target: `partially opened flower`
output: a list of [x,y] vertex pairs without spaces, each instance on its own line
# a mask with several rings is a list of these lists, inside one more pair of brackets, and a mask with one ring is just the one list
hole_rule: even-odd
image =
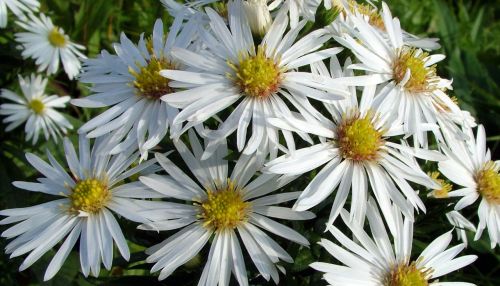
[[46,95],[45,90],[47,83],[47,79],[42,78],[42,76],[33,74],[29,77],[24,78],[19,75],[19,83],[23,94],[23,98],[12,91],[5,89],[1,90],[0,97],[7,99],[13,102],[0,105],[0,115],[7,115],[2,122],[8,123],[6,131],[10,131],[25,123],[26,140],[32,140],[33,145],[37,142],[42,131],[46,140],[52,139],[57,142],[57,139],[66,133],[67,129],[73,129],[71,123],[58,112],[54,108],[64,108],[70,99],[69,96]]
[[486,146],[486,137],[484,127],[480,124],[477,129],[477,134],[475,139],[471,129],[468,131],[469,139],[466,141],[460,141],[448,136],[446,144],[441,147],[448,158],[448,160],[439,163],[439,169],[441,173],[451,181],[463,188],[448,193],[449,197],[461,197],[460,201],[455,205],[455,210],[460,210],[473,204],[477,199],[481,198],[478,210],[479,222],[475,238],[476,240],[480,238],[485,228],[488,231],[491,243],[491,249],[500,243],[500,161],[492,161],[490,150]]
[[[325,105],[333,119],[315,120],[311,118],[302,118],[290,116],[284,119],[270,118],[269,122],[284,129],[310,133],[323,138],[320,143],[291,152],[267,163],[264,171],[277,174],[299,175],[325,165],[304,189],[294,206],[295,210],[307,210],[328,199],[329,195],[334,194],[334,199],[328,224],[332,224],[341,211],[352,189],[351,212],[354,222],[363,225],[369,188],[371,188],[383,212],[389,226],[393,231],[394,227],[392,213],[388,211],[391,202],[398,206],[403,213],[411,219],[413,215],[413,208],[425,211],[425,206],[409,182],[416,183],[431,188],[438,188],[439,184],[435,182],[421,170],[415,157],[431,160],[439,160],[446,159],[439,152],[409,147],[403,142],[399,143],[393,138],[402,134],[402,126],[393,120],[392,113],[377,113],[372,108],[372,102],[375,92],[375,86],[368,86],[364,88],[360,103],[358,103],[356,88],[345,89],[351,93],[346,99]],[[331,74],[322,63],[313,64],[312,69],[325,76],[336,78],[344,76],[353,76],[352,71],[346,69],[344,73],[335,57],[331,60]],[[345,66],[351,65],[349,59]],[[406,204],[406,200],[410,201],[411,205]]]
[[38,0],[0,0],[0,28],[4,28],[7,26],[8,14],[7,8],[13,12],[18,18],[22,19],[26,19],[25,13],[29,13],[38,11],[40,4]]
[[471,286],[476,284],[461,282],[443,282],[437,279],[449,273],[464,267],[472,263],[478,258],[474,255],[468,255],[456,257],[466,246],[462,244],[448,248],[452,238],[451,231],[440,236],[430,243],[416,259],[412,259],[413,229],[413,222],[407,218],[403,220],[398,210],[392,209],[397,220],[397,229],[395,233],[388,233],[386,229],[374,202],[370,201],[368,205],[368,218],[371,231],[371,235],[349,220],[349,214],[343,210],[342,218],[353,234],[355,239],[351,239],[337,228],[332,226],[328,229],[339,243],[335,243],[323,238],[320,243],[330,254],[338,260],[341,264],[332,264],[317,262],[310,264],[312,268],[325,273],[323,277],[330,285],[397,286],[422,286],[433,285],[438,286],[442,285],[453,286]]
[[149,202],[141,199],[162,197],[162,195],[153,191],[148,191],[138,182],[123,184],[124,180],[141,171],[148,172],[155,171],[154,161],[149,161],[130,169],[129,168],[138,158],[139,154],[131,151],[122,153],[116,156],[102,155],[101,148],[108,143],[104,138],[97,139],[90,151],[89,140],[82,135],[79,139],[79,156],[68,138],[64,139],[64,149],[70,173],[69,175],[48,151],[47,155],[50,165],[32,153],[25,154],[28,162],[43,175],[37,182],[13,182],[14,186],[29,191],[43,193],[60,197],[56,200],[29,207],[1,210],[0,215],[7,217],[0,221],[1,225],[16,223],[2,233],[2,237],[13,239],[6,247],[5,251],[12,258],[29,253],[20,267],[20,271],[29,267],[57,244],[63,242],[49,264],[45,273],[44,280],[51,279],[59,270],[79,239],[79,246],[81,270],[86,277],[90,272],[97,277],[100,271],[101,261],[108,270],[112,267],[114,241],[121,255],[128,261],[130,255],[129,248],[118,223],[111,212],[133,221],[145,223],[149,221],[138,214],[141,210],[148,207]]
[[117,55],[112,55],[103,50],[98,58],[85,61],[84,66],[84,71],[80,78],[81,82],[93,84],[91,90],[93,94],[87,97],[71,100],[74,105],[90,108],[112,107],[87,122],[79,129],[80,133],[88,133],[88,137],[98,137],[112,132],[112,142],[107,151],[116,154],[130,148],[134,149],[139,148],[142,159],[147,158],[148,150],[156,146],[165,137],[170,126],[171,132],[177,132],[180,127],[172,123],[179,110],[159,99],[163,96],[173,93],[177,90],[169,85],[170,80],[161,76],[158,72],[163,69],[176,69],[181,67],[182,62],[173,58],[170,51],[175,47],[188,48],[192,42],[196,28],[196,19],[192,18],[187,24],[183,25],[184,19],[182,15],[175,19],[168,33],[164,32],[163,23],[159,18],[155,23],[152,36],[146,39],[142,36],[137,45],[133,44],[122,32],[120,43],[115,43],[114,48]]
[[[183,49],[175,48],[172,53],[175,59],[183,62],[187,68],[183,70],[168,69],[161,72],[164,76],[173,80],[169,86],[178,86],[186,89],[161,97],[165,102],[182,109],[173,122],[186,123],[183,129],[176,136],[193,126],[201,123],[222,111],[235,107],[229,115],[210,136],[214,140],[208,144],[205,157],[211,154],[218,143],[237,130],[237,148],[247,154],[257,152],[264,156],[270,153],[271,157],[276,156],[278,149],[287,150],[279,141],[279,129],[267,123],[265,119],[269,117],[286,117],[292,113],[290,107],[285,103],[285,99],[302,114],[306,113],[318,116],[317,112],[308,101],[306,97],[328,102],[341,98],[346,92],[333,86],[321,86],[321,90],[309,86],[309,80],[296,73],[296,69],[340,52],[341,48],[334,48],[318,51],[329,38],[324,30],[316,30],[296,40],[306,21],[301,21],[298,26],[285,33],[288,24],[287,9],[280,10],[261,43],[255,43],[245,14],[239,0],[228,4],[230,19],[228,28],[223,19],[213,9],[207,8],[206,12],[210,20],[210,30],[200,34],[207,49],[196,53]],[[293,137],[289,131],[283,130],[287,148],[294,148]],[[247,141],[247,130],[251,124],[252,135]]]
[[214,154],[205,160],[199,160],[204,150],[191,129],[189,135],[192,152],[180,141],[174,141],[181,156],[198,182],[193,180],[183,172],[169,159],[163,155],[156,154],[157,160],[169,175],[152,175],[140,177],[140,181],[151,188],[171,198],[172,202],[164,202],[156,208],[141,212],[154,222],[141,226],[141,228],[158,231],[179,229],[180,230],[161,243],[150,248],[146,252],[149,256],[146,261],[154,264],[152,272],[160,270],[159,280],[164,279],[200,252],[207,243],[212,244],[198,285],[228,285],[232,271],[239,285],[248,285],[247,272],[241,246],[241,242],[261,275],[267,280],[272,279],[278,285],[280,265],[275,265],[281,260],[293,263],[293,258],[263,230],[305,246],[309,244],[306,238],[294,230],[272,219],[276,218],[284,220],[302,220],[314,218],[311,212],[298,212],[277,205],[294,199],[298,196],[297,192],[270,194],[296,178],[257,173],[262,165],[254,156],[243,155],[239,158],[230,175],[228,171],[228,162],[223,159],[227,154],[226,141],[219,143]]
[[51,19],[43,14],[38,18],[32,14],[29,14],[29,18],[24,21],[18,21],[18,25],[23,28],[26,32],[20,32],[15,34],[16,40],[21,43],[23,48],[22,55],[25,58],[30,58],[34,59],[39,71],[46,70],[49,75],[57,72],[59,68],[59,63],[61,62],[68,77],[72,79],[79,74],[81,68],[81,64],[80,60],[85,58],[85,55],[80,52],[86,48],[84,46],[71,42],[68,36],[61,27],[56,26],[52,23]]

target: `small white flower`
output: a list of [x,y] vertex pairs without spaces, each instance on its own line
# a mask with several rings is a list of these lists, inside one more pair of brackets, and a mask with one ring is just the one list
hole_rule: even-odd
[[284,271],[277,263],[281,260],[293,263],[293,258],[263,230],[304,246],[309,246],[307,239],[291,228],[277,222],[269,218],[276,218],[286,220],[304,220],[314,218],[311,212],[297,212],[285,207],[275,205],[293,200],[299,195],[295,192],[270,194],[296,178],[257,173],[263,163],[257,161],[255,156],[242,155],[229,175],[228,170],[228,162],[223,159],[227,154],[226,141],[219,143],[213,156],[200,161],[204,149],[191,129],[189,135],[192,152],[180,141],[174,141],[179,153],[198,182],[194,181],[165,156],[157,153],[155,157],[169,175],[152,175],[140,177],[141,182],[173,200],[150,210],[146,210],[141,213],[153,221],[139,228],[157,231],[181,229],[161,243],[150,248],[146,252],[149,256],[146,261],[154,264],[152,272],[160,270],[159,279],[164,279],[200,252],[207,243],[212,244],[198,285],[228,285],[232,271],[239,285],[248,285],[247,272],[241,246],[241,242],[261,275],[267,280],[272,279],[277,285],[279,281],[278,270]]
[[27,31],[15,34],[16,40],[22,44],[23,49],[22,54],[23,58],[33,58],[38,67],[38,71],[42,71],[46,70],[48,74],[53,74],[57,72],[59,67],[59,62],[61,62],[68,77],[72,79],[79,74],[81,66],[80,59],[87,58],[79,51],[85,49],[84,46],[71,42],[69,38],[61,27],[54,26],[50,18],[41,13],[39,18],[29,13],[29,19],[17,22],[17,24]]
[[444,59],[444,55],[439,54],[431,55],[419,48],[416,48],[405,42],[398,18],[393,18],[387,6],[384,2],[381,17],[387,36],[383,36],[378,29],[358,15],[350,18],[356,28],[352,33],[354,37],[346,33],[334,38],[348,48],[356,55],[361,63],[353,64],[350,68],[369,72],[366,76],[351,79],[350,84],[361,86],[375,84],[382,84],[374,101],[374,106],[378,109],[383,109],[396,113],[399,121],[403,123],[405,134],[414,136],[414,140],[422,146],[427,146],[427,141],[423,133],[437,127],[437,115],[440,108],[445,108],[454,112],[460,112],[459,108],[444,91],[451,89],[451,81],[438,77],[435,64]]
[[101,155],[100,148],[108,142],[102,138],[97,139],[91,152],[88,139],[82,135],[79,139],[79,156],[68,138],[64,139],[64,149],[68,166],[71,172],[69,175],[48,151],[47,155],[50,165],[32,153],[25,154],[28,162],[43,175],[36,183],[28,182],[13,182],[14,186],[33,192],[38,192],[61,197],[60,199],[29,207],[1,210],[0,215],[7,217],[0,221],[1,225],[16,223],[2,233],[2,237],[14,238],[6,247],[5,252],[13,258],[30,252],[20,267],[20,272],[29,267],[62,240],[62,243],[46,270],[44,280],[49,280],[58,272],[75,244],[79,239],[80,264],[84,276],[88,276],[90,271],[96,277],[100,274],[101,260],[107,270],[111,269],[113,256],[113,240],[124,259],[128,260],[130,256],[129,248],[118,224],[110,210],[127,219],[144,223],[149,221],[140,215],[140,210],[153,207],[152,202],[141,200],[147,198],[161,198],[161,194],[151,191],[144,190],[144,186],[139,182],[121,184],[123,180],[141,171],[155,171],[154,162],[149,161],[130,169],[131,164],[137,161],[139,153],[124,152],[116,156]]
[[47,79],[43,79],[40,75],[36,76],[32,73],[31,77],[24,78],[19,75],[19,83],[23,94],[22,98],[12,91],[5,89],[1,89],[0,97],[10,100],[15,103],[5,103],[0,106],[0,115],[6,115],[7,117],[3,119],[3,122],[8,124],[6,131],[10,131],[26,122],[25,128],[26,136],[26,140],[32,140],[33,144],[37,143],[39,136],[41,130],[47,140],[52,137],[57,143],[57,139],[69,129],[73,128],[69,121],[54,109],[57,108],[64,108],[70,99],[69,96],[46,95],[45,90],[47,83]]
[[500,161],[493,161],[491,158],[491,152],[486,146],[486,137],[484,127],[479,124],[476,137],[475,139],[471,129],[467,133],[469,139],[466,141],[460,141],[453,137],[446,137],[446,145],[441,146],[448,159],[447,161],[439,162],[439,171],[452,182],[464,188],[449,192],[449,197],[462,197],[454,207],[458,211],[473,204],[477,199],[481,197],[481,201],[478,209],[479,223],[476,234],[475,240],[479,239],[486,228],[488,232],[493,249],[500,241]]
[[[168,103],[183,110],[175,117],[174,124],[187,122],[181,132],[173,133],[174,138],[193,126],[199,124],[234,105],[234,109],[217,129],[209,135],[212,140],[206,150],[206,156],[210,155],[217,143],[236,131],[238,150],[248,154],[258,152],[260,156],[276,156],[278,149],[287,150],[279,141],[279,132],[282,131],[288,148],[294,149],[294,139],[289,131],[277,128],[267,123],[265,118],[289,116],[292,112],[284,101],[288,101],[302,114],[309,114],[319,116],[307,98],[330,102],[338,99],[347,94],[345,90],[314,83],[310,79],[312,75],[296,72],[296,69],[339,53],[343,49],[335,48],[318,51],[329,38],[324,30],[316,30],[296,41],[299,33],[307,22],[301,21],[299,25],[285,34],[288,24],[287,9],[281,9],[260,44],[254,42],[248,22],[239,1],[228,4],[230,18],[229,29],[225,22],[213,9],[207,8],[207,14],[210,19],[210,30],[200,34],[207,49],[196,53],[183,49],[175,48],[172,52],[174,58],[186,64],[186,70],[165,70],[160,73],[173,80],[170,86],[178,86],[186,88],[161,98]],[[251,124],[252,135],[247,141],[247,130]],[[315,80],[322,80],[319,75]],[[318,85],[322,90],[313,87]]]
[[0,0],[0,28],[4,28],[7,26],[8,14],[7,8],[13,12],[18,18],[22,19],[26,19],[25,13],[37,12],[39,8],[40,4],[38,0]]
[[418,286],[434,285],[461,286],[472,286],[476,284],[461,282],[445,282],[435,279],[473,263],[478,258],[474,254],[455,258],[466,246],[462,244],[447,249],[452,237],[451,231],[439,236],[424,249],[417,259],[412,260],[411,256],[413,240],[413,223],[409,218],[403,219],[397,210],[392,209],[397,220],[397,232],[391,232],[393,239],[393,244],[373,200],[369,201],[368,208],[368,218],[371,231],[371,237],[361,228],[351,223],[347,212],[343,209],[342,216],[345,223],[353,233],[355,239],[351,239],[334,226],[330,227],[329,231],[339,243],[337,244],[325,239],[321,240],[320,244],[336,259],[342,264],[333,264],[318,262],[311,264],[312,268],[325,273],[323,277],[330,285],[397,286],[407,285]]
[[117,55],[112,55],[104,50],[97,59],[90,59],[84,62],[84,71],[80,77],[81,82],[93,84],[91,88],[93,94],[87,97],[72,100],[73,104],[82,107],[92,108],[101,107],[112,107],[85,123],[79,130],[80,133],[87,133],[90,138],[102,136],[112,131],[112,143],[109,147],[109,152],[116,154],[130,148],[139,148],[141,155],[141,160],[147,158],[148,150],[154,147],[165,137],[169,128],[175,134],[181,127],[173,123],[174,117],[178,114],[178,110],[160,99],[163,96],[173,93],[177,90],[169,85],[170,81],[159,74],[160,70],[169,68],[174,69],[181,67],[182,62],[171,57],[171,50],[175,47],[186,48],[190,45],[197,27],[194,19],[183,26],[184,17],[180,15],[175,20],[168,34],[164,33],[162,20],[158,19],[155,23],[151,38],[147,39],[141,38],[137,46],[133,43],[122,33],[120,43],[115,43],[114,48]]
[[[346,201],[352,188],[351,214],[355,222],[363,225],[369,188],[371,187],[391,229],[395,228],[394,219],[389,211],[389,204],[393,201],[407,217],[413,217],[413,208],[425,211],[425,205],[408,182],[412,182],[432,188],[436,188],[440,186],[423,172],[414,157],[433,161],[446,159],[439,152],[409,147],[404,142],[399,144],[392,142],[391,137],[403,135],[401,126],[393,121],[392,113],[375,112],[372,108],[372,102],[375,92],[375,86],[367,86],[363,91],[360,103],[358,102],[355,88],[345,89],[350,91],[350,96],[343,100],[324,105],[332,117],[331,121],[326,118],[319,120],[291,116],[282,119],[270,118],[269,122],[283,129],[309,133],[322,137],[321,143],[292,152],[267,163],[264,171],[278,174],[297,175],[310,171],[326,164],[303,191],[294,206],[295,210],[307,210],[319,204],[337,190],[328,223],[332,225]],[[332,76],[332,80],[347,76],[353,77],[352,71],[347,69],[343,72],[336,58],[332,58],[331,67],[331,74],[323,63],[312,64],[313,72],[317,71],[326,78]],[[348,58],[346,67],[352,64]],[[406,203],[407,199],[411,202],[410,206]]]

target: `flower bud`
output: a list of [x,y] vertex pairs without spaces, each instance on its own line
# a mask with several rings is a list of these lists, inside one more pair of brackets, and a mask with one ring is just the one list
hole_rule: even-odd
[[264,36],[271,25],[272,21],[271,15],[269,11],[265,0],[246,0],[248,1],[243,1],[243,5],[244,11],[248,20],[252,33],[257,36]]

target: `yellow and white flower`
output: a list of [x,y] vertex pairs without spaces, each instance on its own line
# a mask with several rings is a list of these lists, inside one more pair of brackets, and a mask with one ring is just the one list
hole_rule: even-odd
[[55,110],[57,108],[65,108],[66,104],[70,100],[69,96],[46,95],[45,90],[47,83],[47,79],[42,78],[42,76],[33,74],[29,77],[24,78],[19,75],[19,83],[24,97],[19,96],[11,90],[1,89],[0,97],[4,98],[13,102],[0,105],[0,115],[8,116],[2,120],[8,124],[5,131],[11,131],[17,127],[25,123],[26,140],[32,140],[33,145],[37,142],[41,131],[44,135],[46,141],[51,138],[55,141],[73,127],[71,124],[62,114]]
[[159,71],[168,68],[175,69],[181,67],[182,62],[173,58],[171,52],[174,47],[188,48],[194,36],[197,21],[193,20],[183,25],[184,18],[180,15],[174,22],[168,34],[164,32],[163,23],[159,18],[155,23],[152,35],[149,39],[141,38],[138,45],[133,44],[122,32],[120,42],[113,45],[117,55],[110,54],[106,51],[102,51],[99,57],[84,62],[84,71],[80,78],[81,82],[92,84],[90,96],[72,100],[72,104],[82,107],[90,108],[111,107],[87,122],[79,129],[79,133],[87,133],[90,138],[98,137],[112,132],[112,142],[109,146],[108,153],[117,154],[129,148],[139,148],[142,160],[147,158],[148,150],[156,146],[166,135],[170,127],[170,132],[176,133],[180,128],[179,124],[174,124],[174,117],[178,114],[178,110],[159,98],[174,93],[177,89],[170,85],[170,80],[161,76]]
[[[422,171],[415,157],[428,160],[437,161],[446,159],[443,155],[436,151],[408,147],[407,143],[394,140],[394,136],[401,136],[403,131],[390,112],[378,112],[372,107],[376,86],[366,86],[363,91],[360,102],[358,100],[356,89],[344,87],[350,94],[346,99],[324,105],[331,115],[332,121],[324,117],[320,120],[290,116],[286,118],[269,118],[268,122],[286,130],[310,133],[322,138],[320,143],[291,152],[267,163],[264,172],[291,175],[299,175],[325,165],[304,189],[294,206],[295,210],[308,210],[326,200],[330,195],[334,194],[334,199],[328,224],[332,224],[339,214],[351,191],[351,213],[354,222],[364,224],[369,187],[371,187],[391,230],[395,230],[394,219],[388,207],[392,201],[409,218],[413,218],[413,208],[425,211],[425,206],[409,182],[415,183],[431,188],[439,188],[438,184]],[[330,72],[322,62],[312,65],[313,75],[318,73],[325,78],[338,79],[353,77],[353,71],[346,68],[343,71],[337,59],[332,57]],[[348,59],[344,66],[349,67],[352,63]],[[412,204],[407,205],[406,199]]]
[[477,129],[477,134],[475,138],[471,128],[467,133],[469,139],[465,141],[460,141],[453,137],[446,138],[446,145],[442,145],[442,149],[449,159],[439,163],[439,171],[452,182],[463,188],[447,193],[451,197],[462,197],[454,207],[458,211],[469,206],[480,199],[478,210],[479,222],[475,238],[476,240],[480,238],[484,230],[487,229],[491,243],[491,249],[500,243],[500,161],[493,161],[491,157],[491,152],[486,146],[486,134],[483,126],[479,125]]
[[368,203],[368,219],[371,231],[371,236],[360,227],[350,222],[348,211],[342,210],[342,219],[352,232],[355,239],[350,238],[334,226],[329,227],[330,232],[338,242],[338,244],[323,238],[320,243],[332,256],[342,264],[333,264],[317,262],[311,264],[312,268],[325,273],[322,277],[331,285],[396,286],[425,286],[429,285],[436,286],[444,285],[451,286],[472,286],[476,284],[461,282],[444,282],[440,279],[436,279],[471,264],[477,259],[477,255],[468,255],[456,257],[466,246],[462,244],[448,248],[452,238],[451,231],[440,236],[431,242],[416,259],[411,259],[413,239],[413,223],[409,218],[403,219],[398,210],[391,209],[397,219],[397,227],[396,232],[387,232],[382,219],[373,200]]
[[26,31],[15,34],[16,41],[22,44],[22,54],[23,58],[31,58],[35,60],[39,72],[46,70],[48,75],[54,74],[58,71],[60,62],[62,63],[64,70],[69,78],[72,79],[79,74],[81,68],[81,64],[80,60],[86,58],[82,51],[86,47],[72,42],[61,27],[56,26],[52,23],[51,19],[41,13],[39,18],[29,13],[29,18],[24,21],[17,21],[18,25]]
[[156,208],[142,212],[152,223],[144,224],[139,228],[156,231],[180,230],[162,242],[146,250],[149,255],[146,261],[154,264],[151,271],[155,272],[160,270],[159,279],[164,279],[200,252],[207,243],[212,244],[198,285],[228,285],[232,271],[239,285],[248,285],[247,273],[241,243],[262,276],[267,280],[271,279],[278,285],[280,265],[276,265],[280,260],[293,263],[293,258],[263,230],[304,246],[309,246],[307,239],[291,228],[275,221],[271,218],[286,220],[304,220],[314,218],[311,212],[299,212],[276,205],[293,200],[298,196],[298,192],[279,193],[271,194],[293,180],[293,176],[289,177],[257,173],[262,165],[255,156],[241,155],[230,175],[228,164],[223,158],[227,156],[226,141],[219,143],[214,154],[205,160],[200,160],[204,150],[192,129],[189,134],[192,153],[182,141],[174,141],[177,149],[187,166],[198,182],[193,180],[165,156],[157,153],[155,158],[169,175],[148,175],[139,178],[142,183],[170,198],[170,202],[159,202]]
[[111,212],[132,221],[144,223],[149,221],[138,214],[141,210],[154,207],[153,202],[142,200],[148,198],[162,198],[162,195],[153,191],[147,191],[140,182],[122,184],[125,179],[141,171],[145,173],[152,172],[157,169],[153,161],[148,161],[132,168],[128,168],[139,158],[138,152],[128,151],[115,156],[103,155],[100,149],[109,142],[102,137],[95,141],[91,151],[88,139],[82,134],[79,138],[79,156],[68,138],[63,141],[69,173],[57,162],[50,152],[47,152],[49,164],[30,152],[26,154],[26,159],[43,177],[36,182],[13,182],[14,186],[28,191],[42,193],[59,197],[59,199],[33,206],[0,211],[0,215],[5,217],[0,223],[2,225],[17,223],[2,233],[2,237],[13,239],[6,247],[5,252],[13,258],[29,253],[20,267],[20,271],[29,267],[60,242],[63,242],[49,264],[45,273],[44,280],[48,280],[54,277],[61,267],[78,240],[81,269],[84,276],[88,276],[90,272],[96,277],[100,274],[101,260],[107,270],[111,269],[113,257],[113,244],[115,243],[122,257],[128,260],[130,256],[129,248],[118,223]]
[[[223,18],[210,8],[206,9],[210,22],[210,28],[200,35],[207,49],[195,53],[184,49],[174,48],[172,54],[175,59],[184,63],[187,67],[182,70],[168,69],[161,71],[162,75],[172,80],[171,86],[180,86],[186,89],[163,96],[162,100],[173,106],[182,109],[176,117],[174,123],[185,123],[183,129],[172,136],[177,137],[186,130],[234,106],[234,110],[225,119],[216,130],[208,135],[212,140],[206,150],[205,156],[209,156],[213,151],[217,143],[236,131],[238,150],[248,154],[257,152],[259,156],[268,156],[275,157],[279,150],[294,149],[293,137],[289,131],[277,128],[267,123],[265,118],[289,116],[292,112],[290,107],[284,102],[288,101],[302,114],[311,114],[315,117],[318,113],[309,102],[308,98],[329,102],[335,101],[347,95],[345,90],[330,86],[321,85],[322,90],[309,86],[310,81],[300,73],[296,72],[298,68],[329,57],[340,52],[342,48],[319,49],[329,38],[324,30],[316,30],[296,40],[306,21],[301,21],[296,27],[285,33],[286,28],[289,24],[286,7],[279,11],[261,43],[254,43],[249,23],[240,1],[228,3],[230,19],[228,28]],[[279,131],[283,132],[287,147],[282,146],[279,141]],[[251,124],[252,133],[247,141],[247,130]],[[303,132],[299,134],[307,138]]]

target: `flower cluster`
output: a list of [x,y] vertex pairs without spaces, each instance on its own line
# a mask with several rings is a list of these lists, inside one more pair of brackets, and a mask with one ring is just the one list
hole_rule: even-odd
[[[341,1],[264,0],[196,1],[184,5],[172,0],[161,0],[174,20],[168,29],[159,18],[150,33],[133,43],[123,32],[113,48],[87,60],[80,51],[85,48],[70,41],[69,37],[44,14],[34,15],[39,5],[35,0],[0,0],[0,8],[6,5],[19,17],[18,26],[27,31],[15,34],[26,58],[34,58],[39,71],[57,72],[60,59],[68,78],[87,84],[91,95],[77,98],[44,95],[47,80],[38,75],[19,79],[24,98],[5,88],[0,96],[14,102],[0,105],[8,131],[26,122],[26,138],[36,142],[42,129],[46,140],[58,138],[73,127],[55,108],[64,108],[67,102],[82,108],[105,108],[78,128],[78,153],[68,137],[63,140],[66,167],[62,165],[47,151],[48,163],[33,153],[26,153],[26,160],[42,175],[36,182],[13,182],[15,187],[60,197],[55,200],[33,206],[0,211],[2,225],[13,224],[1,234],[11,240],[4,251],[14,257],[28,254],[19,270],[25,269],[62,241],[44,276],[45,281],[54,277],[77,242],[82,274],[98,276],[102,263],[108,271],[112,266],[114,244],[126,261],[131,257],[127,241],[115,216],[138,223],[138,230],[168,233],[167,239],[146,249],[147,261],[162,280],[209,248],[198,285],[228,285],[233,276],[238,285],[249,285],[248,264],[253,264],[261,277],[278,283],[285,270],[281,263],[295,261],[280,242],[289,241],[308,248],[310,241],[292,221],[315,220],[320,205],[331,208],[322,236],[332,236],[336,242],[321,238],[320,245],[339,262],[335,264],[315,262],[310,267],[322,273],[330,285],[474,285],[463,282],[441,282],[436,279],[476,261],[476,255],[457,256],[467,245],[467,232],[475,232],[476,241],[486,229],[493,249],[500,244],[500,162],[492,160],[483,126],[477,126],[469,113],[460,109],[452,92],[452,80],[441,77],[437,66],[445,57],[433,51],[440,47],[435,39],[420,38],[404,31],[385,3]],[[449,231],[432,241],[418,257],[412,258],[413,229],[417,216],[428,220],[425,196],[437,199],[460,197],[457,201],[450,200]],[[460,211],[477,207],[478,225],[465,218]],[[462,243],[447,250],[455,227]],[[290,182],[308,181],[299,191],[290,191]],[[162,141],[175,148],[169,152],[152,152],[162,149]],[[340,230],[343,223],[352,234],[351,238]],[[6,26],[6,18],[1,14],[0,25]],[[318,20],[319,11],[329,16]]]

